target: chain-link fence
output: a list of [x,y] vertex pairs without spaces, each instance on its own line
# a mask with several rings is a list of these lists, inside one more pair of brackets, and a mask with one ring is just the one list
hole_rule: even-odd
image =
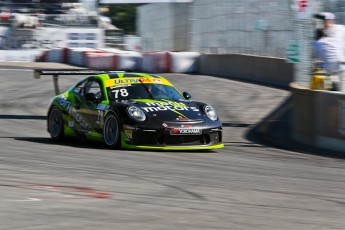
[[181,50],[196,51],[204,53],[209,53],[224,54],[235,53],[267,56],[284,57],[287,43],[289,40],[294,39],[294,32],[293,23],[289,0],[245,0],[241,1],[233,0],[218,0],[214,1],[206,0],[195,0],[189,4],[150,4],[139,8],[139,12],[138,23],[139,33],[142,38],[142,47],[144,51],[173,50]]
[[336,20],[338,24],[345,24],[345,1],[343,0],[322,0],[324,1],[318,0],[322,6],[322,7],[324,11],[333,12],[336,16]]
[[219,0],[215,1],[201,0],[196,0],[191,6],[191,14],[190,18],[193,22],[191,30],[191,36],[190,49],[204,53],[218,53],[216,54],[230,53],[249,54],[253,55],[283,57],[285,54],[286,45],[288,41],[294,38],[294,33],[289,2],[285,0],[261,0],[259,4],[257,0],[248,0],[242,1],[230,0]]
[[[310,43],[313,39],[313,33],[306,23],[302,28],[297,20],[293,7],[297,1],[293,0],[244,0],[240,1],[236,0],[195,0],[191,3],[150,4],[139,7],[138,28],[138,32],[142,39],[142,47],[143,51],[177,50],[182,51],[195,51],[203,53],[220,54],[244,54],[264,56],[285,57],[288,44],[291,40],[303,40]],[[316,10],[329,11],[335,13],[338,23],[345,24],[345,0],[310,0],[309,2],[314,4]]]

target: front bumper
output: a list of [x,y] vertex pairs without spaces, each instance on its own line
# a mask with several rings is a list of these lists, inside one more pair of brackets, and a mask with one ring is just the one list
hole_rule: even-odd
[[214,145],[205,146],[199,145],[201,146],[150,146],[134,145],[123,143],[122,144],[122,148],[132,149],[151,150],[156,150],[175,151],[180,151],[185,150],[183,151],[190,150],[206,150],[219,149],[224,147],[224,145],[222,143]]
[[180,134],[182,133],[174,134],[173,130],[181,130],[181,128],[170,128],[151,129],[136,127],[129,130],[124,128],[123,132],[122,145],[123,148],[148,149],[167,150],[199,150],[212,149],[223,148],[224,146],[222,143],[222,127],[210,128],[201,128],[195,127],[191,130],[197,131],[196,133]]

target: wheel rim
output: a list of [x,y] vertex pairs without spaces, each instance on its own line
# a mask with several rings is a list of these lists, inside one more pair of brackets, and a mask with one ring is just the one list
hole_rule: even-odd
[[51,113],[49,120],[49,129],[52,137],[56,137],[61,133],[62,125],[62,118],[59,111],[56,109],[54,109]]
[[118,123],[115,117],[111,116],[109,116],[106,121],[105,123],[104,132],[104,139],[107,145],[113,145],[117,142],[118,138]]

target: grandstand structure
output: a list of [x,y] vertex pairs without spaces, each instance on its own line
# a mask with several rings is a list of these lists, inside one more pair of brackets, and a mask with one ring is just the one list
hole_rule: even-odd
[[0,50],[37,50],[66,47],[76,48],[80,47],[93,48],[102,48],[108,45],[108,42],[112,44],[121,43],[123,31],[111,24],[109,18],[102,16],[98,14],[95,0],[83,0],[81,1],[75,0],[0,0]]

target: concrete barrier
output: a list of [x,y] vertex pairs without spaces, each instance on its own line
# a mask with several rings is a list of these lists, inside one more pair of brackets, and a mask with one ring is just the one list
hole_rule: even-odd
[[139,53],[135,52],[127,52],[129,53],[125,53],[115,54],[115,65],[117,70],[128,70],[132,71],[139,70],[140,72],[140,65],[142,57],[143,56]]
[[68,52],[67,48],[55,48],[48,50],[47,53],[46,61],[49,62],[66,63],[67,61],[67,52]]
[[257,82],[284,87],[289,87],[289,83],[293,81],[294,72],[293,68],[293,64],[285,62],[285,59],[272,57],[266,57],[246,55],[228,54],[204,54],[200,56],[199,72],[200,74],[211,75],[215,75],[232,78],[235,78],[248,81]]
[[114,54],[104,53],[90,53],[92,54],[87,54],[85,58],[86,58],[86,67],[93,69],[100,69],[98,70],[104,69],[109,70],[107,69],[114,70],[115,70],[115,56]]
[[293,140],[304,144],[331,150],[340,151],[345,151],[345,95],[343,92],[316,90],[315,91],[300,87],[296,84],[292,82],[291,86],[293,93],[293,108],[291,120],[291,136]]
[[168,52],[162,51],[164,52],[158,52],[144,53],[143,55],[142,64],[140,69],[144,72],[153,73],[161,73],[168,72],[169,68],[169,64],[168,60],[169,60],[168,56]]
[[197,72],[198,70],[198,62],[201,55],[200,53],[196,52],[168,52],[168,62],[169,64],[168,68],[168,72],[177,73],[190,73]]
[[[47,51],[47,53],[41,56],[38,60],[43,61],[54,61],[67,63],[73,65],[99,69],[103,68],[107,69],[139,71],[143,72],[154,73],[172,72],[179,73],[187,73],[196,72],[207,75],[215,75],[254,82],[256,82],[289,88],[289,83],[293,81],[293,77],[294,73],[293,64],[286,62],[283,58],[266,57],[246,55],[224,54],[225,55],[205,54],[201,55],[196,52],[166,52],[168,51],[145,53],[132,52],[109,48],[99,49],[97,50],[89,48],[67,48]],[[114,55],[105,55],[107,53]],[[86,57],[90,54],[90,58]]]
[[140,71],[141,65],[142,55],[140,52],[132,51],[127,51],[114,48],[104,48],[99,50],[103,51],[114,55],[114,70],[123,70],[136,71],[136,70]]
[[47,60],[48,50],[45,50],[41,51],[37,54],[35,58],[35,62],[47,62]]
[[67,63],[73,65],[83,67],[87,66],[86,65],[86,57],[88,54],[103,53],[105,52],[97,50],[96,49],[88,48],[74,48],[70,49],[69,47],[67,54]]

